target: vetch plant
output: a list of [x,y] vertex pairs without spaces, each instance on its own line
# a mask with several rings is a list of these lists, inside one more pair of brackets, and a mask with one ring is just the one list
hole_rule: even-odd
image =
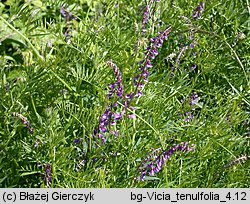
[[[98,136],[102,141],[105,145],[106,141],[104,134],[111,131],[109,131],[110,125],[115,125],[117,120],[120,120],[124,115],[127,108],[134,110],[136,109],[130,105],[130,103],[134,97],[138,97],[142,96],[142,89],[148,80],[149,71],[148,69],[153,67],[151,60],[155,59],[158,54],[158,50],[162,45],[167,38],[172,28],[171,26],[159,33],[155,38],[151,38],[151,45],[147,47],[145,54],[145,58],[140,62],[141,65],[139,69],[140,73],[132,78],[135,87],[134,91],[124,95],[124,86],[122,80],[122,75],[120,70],[117,65],[110,60],[107,63],[112,69],[115,75],[116,81],[109,85],[109,91],[106,97],[110,100],[115,93],[121,101],[123,105],[121,112],[113,112],[114,107],[118,107],[117,99],[114,100],[114,102],[110,102],[106,109],[104,113],[99,120],[99,126],[95,128],[92,134],[94,136]],[[135,114],[129,114],[128,117],[134,119],[135,119]],[[113,131],[110,133],[117,135],[119,131]]]
[[[134,97],[138,97],[142,96],[142,90],[144,86],[148,81],[149,71],[148,69],[153,67],[151,60],[155,59],[158,54],[158,50],[162,45],[167,38],[173,27],[170,26],[162,32],[159,32],[157,36],[151,39],[151,44],[146,49],[145,54],[144,52],[145,57],[140,63],[140,67],[139,69],[140,73],[132,78],[134,86],[135,86],[135,90],[127,94],[124,93],[124,86],[122,78],[122,74],[119,68],[112,60],[108,60],[107,63],[113,71],[115,75],[115,82],[109,85],[109,90],[107,96],[108,101],[109,99],[109,104],[104,112],[100,118],[98,127],[96,127],[92,133],[92,136],[97,136],[105,145],[106,141],[105,134],[109,132],[114,135],[118,136],[120,130],[112,130],[111,126],[116,125],[116,121],[120,120],[124,115],[128,107],[135,112],[135,108],[132,106],[130,106],[130,103]],[[142,35],[145,33],[146,25],[148,21],[150,10],[150,6],[151,8],[153,2],[161,2],[153,0],[154,1],[148,1],[145,10],[142,23]],[[123,105],[120,112],[114,110],[119,108],[118,101]],[[129,118],[134,119],[136,118],[136,114],[127,114]]]
[[225,168],[228,168],[234,166],[235,166],[242,163],[248,159],[247,155],[246,154],[242,154],[240,157],[236,158],[232,161],[231,161],[227,164],[223,167]]
[[144,53],[145,57],[140,63],[141,65],[139,69],[140,73],[140,74],[137,75],[133,77],[133,78],[135,89],[134,91],[126,95],[127,101],[129,101],[133,99],[134,97],[138,97],[142,96],[142,92],[141,91],[145,84],[146,83],[148,82],[148,78],[149,74],[150,74],[148,69],[152,68],[153,66],[151,61],[158,55],[158,50],[162,45],[165,39],[166,40],[167,38],[169,33],[171,32],[172,28],[171,26],[167,28],[162,32],[159,32],[157,36],[153,38],[149,39],[151,40],[151,45],[146,48],[146,52]]
[[196,92],[192,92],[192,93],[188,98],[184,100],[182,98],[181,102],[184,103],[188,102],[188,106],[186,110],[185,110],[186,112],[179,114],[179,116],[183,116],[185,118],[184,120],[185,122],[189,122],[193,120],[194,117],[193,112],[194,111],[196,110],[196,106],[198,105],[200,98]]
[[[195,37],[196,32],[195,31],[195,27],[193,24],[192,20],[185,16],[180,16],[181,19],[185,21],[185,22],[188,26],[189,32],[189,43],[186,43],[180,42],[179,54],[178,52],[175,62],[175,65],[170,69],[175,70],[180,63],[181,63],[181,59],[184,55],[187,50],[191,49],[191,50],[195,48],[196,47],[198,43],[196,42]],[[204,10],[205,4],[206,3],[201,2],[194,10],[192,15],[193,19],[193,20],[197,20],[201,15]],[[196,69],[197,68],[197,64],[196,63],[192,63],[192,64],[189,68],[190,71],[192,71]],[[190,55],[192,58],[196,58],[196,53],[192,51],[190,54]],[[183,40],[183,34],[180,35],[180,40]],[[174,73],[171,74],[174,76]]]
[[[182,142],[179,144],[175,144],[167,150],[160,154],[154,159],[154,157],[158,154],[160,149],[156,149],[159,151],[154,151],[151,155],[153,156],[147,157],[147,158],[146,162],[143,163],[143,167],[140,168],[141,174],[139,178],[137,179],[144,181],[147,174],[151,176],[153,176],[159,172],[162,168],[165,162],[169,159],[171,155],[177,151],[181,151],[188,152],[194,151],[194,145],[189,146],[188,143],[189,142]],[[152,158],[153,160],[151,160]]]
[[[145,9],[143,17],[142,26],[142,33],[141,31],[142,36],[144,36],[146,32],[147,31],[146,26],[149,20],[150,12],[151,8],[152,10],[153,4],[154,2],[158,2],[159,4],[160,0],[148,0],[146,3]],[[152,16],[152,13],[151,14]]]
[[69,41],[71,36],[70,37],[70,32],[71,34],[73,24],[72,23],[73,20],[76,20],[76,17],[68,10],[70,9],[66,9],[65,6],[61,6],[60,11],[60,12],[65,19],[66,21],[66,25],[64,34],[66,38],[67,43]]
[[52,165],[48,163],[49,164],[45,164],[44,169],[45,169],[45,173],[44,180],[47,186],[50,187],[52,182]]
[[200,14],[204,11],[205,3],[203,2],[201,2],[194,10],[192,15],[193,19],[197,19],[202,15]]
[[23,115],[16,112],[14,112],[13,111],[12,116],[19,118],[25,126],[25,128],[27,128],[30,134],[33,134],[34,130],[33,129],[30,125],[30,123],[27,118],[23,116]]

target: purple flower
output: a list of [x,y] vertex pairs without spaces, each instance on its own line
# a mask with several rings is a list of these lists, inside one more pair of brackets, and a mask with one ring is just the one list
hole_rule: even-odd
[[193,19],[196,19],[200,17],[202,12],[203,12],[205,5],[204,1],[203,3],[202,1],[194,10],[192,15]]
[[196,66],[198,65],[194,64],[190,67],[190,71],[192,71],[198,67]]
[[[195,42],[191,42],[193,43],[190,43],[189,47],[192,49],[194,49],[194,47],[195,47],[197,43]],[[191,55],[193,55],[192,53]]]
[[117,112],[113,114],[114,120],[120,120],[122,116],[122,114],[118,112]]
[[133,92],[132,94],[132,92],[128,94],[124,97],[127,99],[132,99]]
[[190,105],[194,105],[194,104],[198,103],[199,99],[198,94],[195,92],[193,92],[190,97]]
[[168,160],[171,155],[178,150],[179,151],[183,151],[187,152],[194,151],[194,145],[188,146],[188,142],[181,142],[179,145],[175,144],[166,151],[161,154],[155,159],[149,162],[142,171],[139,179],[143,181],[144,180],[146,175],[148,171],[149,173],[149,175],[153,176],[159,172],[162,168],[166,160]]
[[115,130],[111,132],[113,135],[118,136],[119,135],[119,131],[115,131]]
[[34,129],[32,127],[28,127],[28,130],[30,134],[33,134],[34,133]]
[[136,115],[135,114],[131,114],[127,116],[132,119],[136,119]]
[[82,139],[83,138],[79,138],[77,140],[76,138],[73,142],[76,144],[79,144]]
[[62,6],[60,8],[60,12],[62,15],[67,21],[68,22],[73,20],[77,18],[72,14],[72,13],[68,11],[69,10],[64,8],[66,7]]
[[[146,67],[151,68],[154,66],[152,65],[150,60],[148,58],[147,60]],[[159,54],[157,53],[158,54],[153,54],[155,55]],[[146,69],[146,71],[147,71],[147,70]]]
[[184,113],[186,114],[185,122],[188,122],[192,120],[193,119],[193,115],[189,112]]
[[151,38],[151,46],[148,46],[146,49],[145,55],[145,59],[140,62],[141,65],[143,65],[139,68],[140,74],[133,77],[135,88],[136,86],[135,90],[132,95],[130,93],[130,95],[125,98],[127,98],[131,100],[134,96],[139,97],[142,95],[141,88],[145,87],[144,86],[144,84],[140,81],[144,80],[144,82],[147,82],[148,80],[147,78],[149,74],[148,68],[152,68],[153,66],[151,62],[151,60],[155,58],[158,54],[157,48],[160,48],[162,45],[164,40],[167,39],[168,35],[171,31],[172,27],[170,26],[162,32],[159,32],[157,36],[155,38]]
[[50,164],[46,164],[44,168],[45,169],[45,173],[44,180],[46,182],[47,186],[50,186],[52,182],[52,165]]
[[60,11],[60,12],[63,16],[65,19],[67,16],[67,14],[64,6],[61,6]]
[[[116,92],[117,96],[121,99],[123,99],[124,92],[124,88],[122,78],[122,74],[120,70],[117,66],[117,65],[112,62],[112,60],[108,60],[110,61],[107,61],[107,63],[112,69],[114,73],[116,78],[116,82],[110,85],[109,86],[110,90],[111,89],[108,95],[109,99],[112,95],[112,94]],[[115,90],[116,89],[118,90]]]

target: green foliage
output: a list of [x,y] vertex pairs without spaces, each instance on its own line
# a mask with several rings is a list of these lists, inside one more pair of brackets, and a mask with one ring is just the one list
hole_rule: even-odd
[[[249,37],[250,19],[247,4],[234,0],[206,2],[204,11],[199,19],[192,20],[192,12],[199,2],[195,1],[161,1],[159,6],[154,6],[155,12],[151,12],[145,36],[141,35],[141,25],[145,5],[145,1],[133,0],[121,0],[118,6],[116,0],[91,1],[87,0],[75,1],[52,0],[46,1],[41,0],[23,1],[8,0],[0,3],[0,174],[0,187],[49,187],[44,180],[46,175],[45,164],[52,164],[52,180],[51,187],[178,187],[250,187],[250,170],[249,166],[250,146],[249,136],[250,118],[250,98]],[[116,125],[119,136],[107,133],[107,144],[103,145],[92,133],[109,102],[106,97],[108,85],[115,81],[113,70],[105,64],[111,58],[121,70],[126,94],[134,89],[132,79],[138,73],[139,63],[144,57],[143,53],[152,38],[171,25],[172,30],[159,52],[158,56],[152,61],[153,67],[150,71],[148,82],[143,90],[143,96],[132,101],[132,106],[136,107],[136,119],[122,118]],[[136,180],[140,175],[139,167],[141,162],[152,149],[162,148],[163,151],[183,140],[195,145],[195,152],[182,152],[171,155],[160,172],[154,176],[147,176],[145,181]],[[60,13],[60,6],[66,6],[75,18],[69,22]],[[195,48],[184,51],[178,63],[178,56],[182,47],[194,42]],[[34,132],[30,133],[23,120],[14,115],[18,113],[28,120]],[[199,101],[190,107],[190,95],[195,92],[199,95]],[[230,166],[231,162],[242,155],[246,155],[246,160]],[[192,113],[194,119],[186,120],[187,112]],[[69,38],[64,37],[67,30],[70,34]],[[190,70],[193,64],[197,65],[196,69]],[[78,144],[73,141],[82,138]],[[125,114],[131,114],[131,109]]]

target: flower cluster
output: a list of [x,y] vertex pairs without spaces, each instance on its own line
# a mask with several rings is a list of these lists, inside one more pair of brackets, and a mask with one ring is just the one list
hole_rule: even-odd
[[69,39],[71,36],[70,37],[70,33],[72,30],[72,21],[76,19],[76,17],[67,9],[65,9],[65,6],[61,6],[60,11],[60,12],[65,19],[66,21],[66,25],[64,34],[66,38],[66,41],[69,41]]
[[[155,38],[151,38],[151,45],[147,47],[145,54],[145,58],[140,63],[141,65],[139,69],[140,73],[132,78],[135,86],[135,91],[124,95],[124,87],[122,78],[122,74],[118,66],[111,60],[107,61],[107,63],[113,71],[116,79],[114,83],[112,83],[108,86],[109,90],[107,96],[108,100],[114,99],[112,103],[111,101],[102,115],[99,120],[99,124],[92,133],[92,136],[97,136],[105,145],[106,141],[105,134],[109,132],[110,133],[117,136],[119,134],[117,130],[113,130],[112,126],[116,125],[116,121],[120,120],[124,116],[126,109],[130,109],[135,111],[134,107],[130,106],[130,101],[135,97],[140,97],[142,94],[142,88],[144,87],[144,83],[148,81],[149,70],[148,69],[153,67],[151,60],[155,59],[158,54],[157,49],[161,47],[165,39],[166,39],[172,28],[168,27],[167,29],[162,32],[159,32]],[[149,10],[150,6],[155,0],[148,2],[144,15],[142,24],[145,25],[148,20]],[[118,110],[118,104],[119,106],[118,99],[122,105],[122,108],[120,112],[115,110]],[[136,114],[128,114],[128,117],[134,119],[136,118]]]
[[[151,176],[153,176],[159,172],[162,168],[166,160],[170,159],[169,158],[174,152],[179,151],[183,151],[187,152],[194,151],[194,145],[188,146],[188,142],[182,142],[179,144],[175,144],[169,149],[161,154],[151,161],[148,161],[144,167],[145,168],[141,168],[141,174],[139,180],[145,180],[145,175],[146,177],[147,173]],[[155,152],[154,152],[151,157],[147,157],[148,160],[155,157]],[[158,150],[157,153],[159,152]]]
[[200,98],[196,92],[192,92],[192,93],[186,100],[182,99],[181,101],[182,103],[187,102],[188,102],[188,106],[185,113],[181,114],[179,114],[179,116],[183,116],[185,117],[184,121],[187,122],[191,122],[189,121],[193,120],[194,116],[193,117],[192,110],[193,112],[196,108],[197,104],[198,103]]
[[[182,41],[184,36],[180,35],[180,41],[181,39],[180,46],[180,50],[176,58],[175,62],[175,66],[178,66],[176,65],[180,64],[181,58],[185,53],[188,49],[194,49],[197,44],[197,42],[195,40],[195,34],[192,28],[192,26],[190,26],[189,39],[189,44],[188,42],[185,46],[184,43]],[[192,64],[189,69],[191,71],[195,70],[197,67],[197,65],[196,64]],[[190,56],[194,58],[196,57],[196,53],[194,53],[193,50],[190,54]]]
[[[122,112],[115,112],[114,114],[113,110],[118,106],[117,99],[116,97],[114,101],[114,102],[109,103],[104,112],[100,118],[98,127],[96,127],[92,133],[93,136],[98,136],[99,140],[100,138],[104,144],[106,143],[105,134],[105,133],[109,132],[117,136],[119,131],[113,130],[111,132],[110,128],[111,124],[113,127],[116,123],[116,121],[121,119],[125,112],[125,108],[127,108],[127,106],[123,106]],[[108,86],[109,88],[108,94],[106,95],[109,100],[111,100],[111,97],[115,95],[116,94],[121,101],[122,103],[124,100],[124,89],[122,77],[122,74],[118,66],[110,60],[106,62],[111,68],[113,71],[115,75],[116,81]]]
[[112,60],[109,60],[107,63],[112,69],[115,75],[116,80],[117,81],[109,85],[109,89],[110,88],[108,95],[107,93],[107,96],[109,99],[115,92],[119,98],[122,99],[123,99],[124,92],[124,88],[122,80],[122,74],[120,70],[117,66],[117,65],[112,62]]
[[[175,66],[173,67],[172,68],[173,71],[177,65],[180,64],[180,60],[181,58],[188,49],[194,49],[197,44],[196,40],[195,42],[195,37],[194,26],[192,22],[189,18],[184,16],[180,16],[181,19],[185,20],[186,23],[189,27],[189,40],[191,40],[192,41],[185,45],[184,45],[182,41],[180,44],[180,50],[178,54],[175,62]],[[202,11],[203,12],[205,4],[202,1],[194,10],[192,15],[193,19],[196,19],[201,16]],[[191,71],[195,70],[197,67],[197,63],[196,65],[195,63],[191,65],[189,69]],[[196,57],[196,53],[192,52],[191,51],[190,56],[191,56],[195,58]],[[180,39],[182,40],[183,39],[183,35],[180,35]],[[171,74],[174,76],[174,73]]]
[[[122,78],[122,74],[120,70],[116,64],[110,59],[107,63],[113,71],[115,75],[116,81],[109,85],[109,90],[107,96],[108,99],[110,100],[112,96],[117,95],[119,99],[123,105],[121,112],[114,112],[118,105],[116,97],[114,102],[110,103],[106,108],[103,114],[100,118],[98,127],[96,127],[92,133],[93,136],[97,136],[101,139],[104,144],[106,143],[105,133],[110,132],[111,134],[118,135],[118,130],[112,130],[111,132],[110,126],[116,125],[116,121],[121,119],[124,115],[127,108],[129,108],[135,112],[135,108],[129,105],[129,102],[135,97],[140,97],[142,94],[142,89],[144,86],[143,79],[145,83],[149,81],[147,78],[149,74],[148,68],[152,68],[151,60],[155,58],[158,54],[157,49],[161,47],[165,39],[166,39],[172,28],[168,27],[167,29],[162,32],[159,32],[155,38],[151,38],[151,44],[146,50],[145,54],[145,58],[140,63],[141,65],[139,69],[140,72],[141,73],[133,77],[134,87],[135,85],[135,91],[128,94],[124,94],[124,87]],[[129,114],[128,117],[134,119],[136,118],[135,114]]]
[[197,104],[199,100],[199,97],[197,93],[196,92],[192,92],[191,96],[189,98],[189,103],[192,108],[192,110],[195,110],[195,104]]
[[[111,68],[113,71],[115,75],[116,81],[113,83],[109,85],[109,90],[107,96],[108,99],[110,100],[112,96],[117,95],[119,99],[115,98],[114,102],[110,103],[106,108],[104,112],[100,118],[98,127],[95,128],[92,134],[94,136],[98,136],[99,140],[100,138],[104,144],[106,143],[105,134],[105,133],[109,132],[114,135],[118,137],[119,131],[117,130],[112,130],[111,126],[112,126],[116,125],[116,121],[120,120],[124,115],[127,108],[129,108],[133,110],[135,110],[135,108],[131,106],[128,106],[128,104],[125,100],[124,91],[124,87],[122,79],[122,74],[120,70],[116,64],[111,61],[113,60],[109,60],[107,63]],[[123,105],[121,112],[120,112],[114,110],[117,109],[118,105],[117,101],[120,100]],[[131,118],[135,118],[135,114],[129,114],[128,117]]]
[[226,166],[225,164],[224,168],[228,168],[232,166],[234,166],[243,162],[247,160],[249,158],[245,155],[241,155],[241,156],[237,158],[232,161],[230,161]]
[[44,180],[47,186],[49,187],[51,185],[52,181],[52,165],[51,164],[47,164],[44,166],[45,172]]
[[30,134],[33,134],[34,130],[33,129],[30,125],[30,123],[27,118],[23,116],[23,115],[16,112],[14,112],[13,111],[12,116],[15,117],[19,118],[28,130]]
[[99,120],[99,124],[98,127],[95,127],[93,133],[92,131],[92,136],[95,137],[97,135],[99,139],[101,139],[104,144],[106,143],[106,140],[103,134],[104,133],[108,131],[107,127],[109,124],[110,114],[111,116],[110,106],[108,106],[103,114],[100,118]]
[[188,122],[192,121],[194,117],[192,113],[188,111],[186,112],[185,113],[185,117],[184,121],[187,122]]
[[203,3],[202,1],[194,10],[192,15],[193,19],[196,19],[200,17],[202,12],[203,12],[205,5],[204,1]]
[[170,26],[162,32],[159,32],[157,36],[153,38],[149,39],[151,40],[151,45],[146,48],[145,57],[140,63],[141,65],[139,69],[140,72],[141,73],[133,77],[134,84],[136,88],[135,87],[135,91],[128,94],[126,96],[127,99],[130,100],[135,96],[138,97],[142,96],[142,94],[141,90],[144,86],[144,83],[141,81],[148,82],[148,80],[147,78],[149,74],[149,70],[148,69],[153,67],[151,60],[155,59],[155,58],[158,54],[157,48],[158,50],[162,45],[165,39],[167,39],[169,33],[171,32],[172,28],[171,26]]
[[147,1],[143,17],[142,26],[142,33],[141,31],[142,37],[146,32],[146,25],[149,19],[150,10],[152,6],[152,3],[156,1],[157,2],[158,2],[159,4],[160,0],[149,0],[151,1]]

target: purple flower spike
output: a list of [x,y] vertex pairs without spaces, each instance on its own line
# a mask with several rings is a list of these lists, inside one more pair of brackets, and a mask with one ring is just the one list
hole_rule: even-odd
[[192,71],[198,67],[196,66],[198,65],[194,64],[190,67],[190,71]]
[[193,92],[190,97],[190,105],[194,105],[194,104],[198,103],[199,99],[198,94],[195,92]]
[[61,5],[60,12],[62,15],[67,21],[68,22],[73,20],[77,18],[72,14],[72,13],[68,11],[69,10],[64,8],[66,7],[62,6]]
[[194,10],[192,15],[193,19],[196,19],[200,17],[202,12],[203,12],[205,5],[204,1],[203,3],[202,1]]
[[117,112],[113,114],[114,120],[120,120],[122,116],[122,114],[118,112]]
[[[151,38],[151,46],[148,46],[145,53],[145,57],[146,58],[139,63],[143,65],[139,68],[140,74],[133,77],[134,83],[135,87],[136,86],[135,90],[132,95],[132,96],[129,97],[130,101],[135,95],[135,97],[139,97],[142,96],[142,92],[141,91],[145,84],[142,83],[142,80],[144,80],[144,82],[148,82],[147,76],[149,75],[149,71],[146,69],[150,68],[154,67],[153,66],[151,62],[151,59],[154,59],[158,54],[157,48],[161,47],[163,43],[163,42],[167,37],[170,32],[171,32],[172,28],[171,26],[159,33],[155,38]],[[128,96],[127,94],[127,96],[126,99]]]
[[147,4],[145,8],[142,22],[142,28],[141,32],[142,36],[146,33],[147,29],[146,30],[146,26],[149,20],[150,9],[151,9],[153,3],[155,2],[153,1],[157,2],[159,3],[160,1],[159,0],[155,1],[156,0],[152,1],[147,1]]
[[146,67],[151,68],[153,67],[150,60],[148,58],[146,65]]
[[66,7],[62,6],[61,5],[60,12],[63,16],[65,19],[67,17],[66,10],[65,12],[65,8]]
[[194,151],[194,145],[188,146],[188,142],[181,142],[180,144],[176,145],[176,144],[171,147],[166,151],[161,154],[154,160],[150,161],[150,163],[148,163],[142,171],[141,173],[140,180],[145,180],[145,175],[146,177],[147,172],[149,172],[149,175],[153,176],[159,172],[162,168],[166,160],[168,160],[171,155],[178,150],[178,151],[182,151],[187,152]]
[[150,11],[149,10],[149,5],[146,5],[146,6],[143,18],[143,22],[142,22],[144,26],[146,24],[148,20],[148,16]]
[[46,164],[44,168],[45,169],[45,173],[44,180],[46,182],[47,186],[50,186],[52,182],[52,165],[50,164]]
[[114,86],[114,83],[112,86],[111,84],[111,89],[113,93],[116,85],[119,88],[116,91],[117,96],[121,99],[123,99],[124,91],[124,89],[122,79],[122,74],[120,70],[117,66],[117,65],[112,62],[112,60],[109,60],[107,63],[112,69],[114,73],[116,78],[116,82]]
[[16,117],[22,121],[23,125],[25,125],[25,128],[27,128],[30,134],[33,134],[34,130],[30,125],[30,123],[27,118],[23,116],[23,115],[16,112],[13,112],[12,115],[14,117]]
[[70,11],[69,13],[69,9],[65,9],[65,7],[63,6],[60,7],[60,12],[64,18],[66,22],[66,25],[64,29],[65,29],[64,36],[66,37],[66,41],[69,42],[70,38],[71,37],[73,37],[70,34],[72,30],[73,25],[71,21],[76,19],[76,18]]

